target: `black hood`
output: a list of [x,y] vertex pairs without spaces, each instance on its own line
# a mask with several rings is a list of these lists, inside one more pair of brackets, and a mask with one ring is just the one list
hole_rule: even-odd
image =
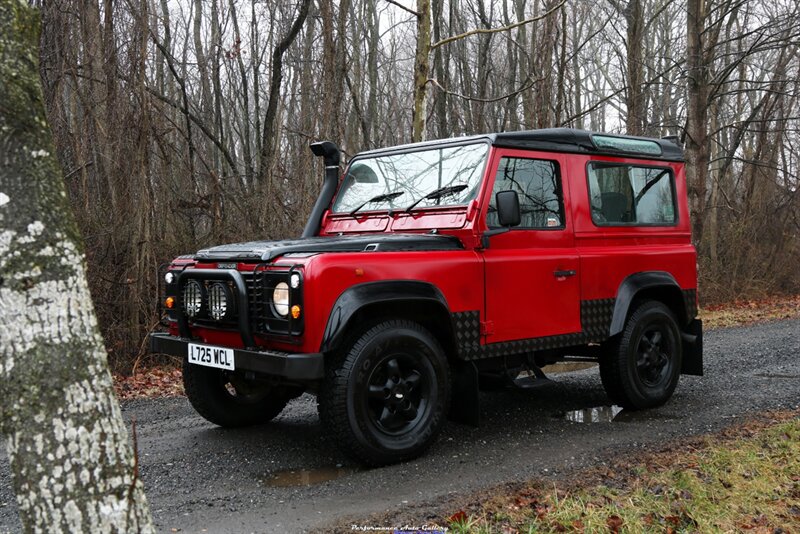
[[464,247],[457,237],[433,234],[369,234],[367,235],[356,235],[306,238],[295,240],[273,241],[259,241],[222,245],[198,251],[194,257],[198,260],[206,260],[269,261],[279,256],[291,253],[358,252],[459,250]]

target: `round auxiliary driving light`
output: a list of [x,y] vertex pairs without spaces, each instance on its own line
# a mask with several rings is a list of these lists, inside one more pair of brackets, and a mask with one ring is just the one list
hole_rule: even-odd
[[274,312],[281,317],[286,317],[289,312],[289,285],[285,282],[280,282],[274,288],[272,296],[272,301]]
[[233,299],[229,287],[223,283],[218,282],[211,285],[208,291],[209,311],[212,318],[216,320],[221,320],[229,317],[229,313],[233,306]]
[[190,280],[185,284],[183,291],[183,309],[187,316],[194,317],[198,315],[202,308],[202,288],[199,282],[195,280]]

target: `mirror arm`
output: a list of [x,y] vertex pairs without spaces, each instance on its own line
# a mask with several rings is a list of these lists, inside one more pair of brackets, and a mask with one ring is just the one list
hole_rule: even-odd
[[489,238],[493,236],[505,233],[511,230],[513,228],[509,226],[510,227],[497,228],[489,230],[483,233],[481,237],[481,245],[483,249],[489,249]]

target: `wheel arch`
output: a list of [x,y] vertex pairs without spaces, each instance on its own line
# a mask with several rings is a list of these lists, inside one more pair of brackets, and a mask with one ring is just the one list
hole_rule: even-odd
[[424,327],[438,340],[449,359],[457,354],[457,350],[451,316],[446,299],[437,287],[427,282],[408,280],[368,282],[350,287],[341,294],[332,307],[323,336],[320,350],[325,353],[335,350],[344,344],[356,325],[363,325],[390,318],[407,319],[415,321]]
[[687,325],[691,319],[688,315],[684,295],[680,286],[670,273],[663,271],[648,271],[633,274],[624,279],[617,292],[609,335],[614,336],[622,332],[634,302],[638,300],[654,300],[664,303],[672,312],[681,327]]

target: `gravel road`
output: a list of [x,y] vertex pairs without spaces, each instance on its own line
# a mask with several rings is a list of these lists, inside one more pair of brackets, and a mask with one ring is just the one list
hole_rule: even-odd
[[[800,320],[788,320],[706,332],[706,377],[682,377],[673,399],[665,406],[648,412],[618,413],[613,422],[581,423],[569,420],[567,412],[605,406],[607,402],[596,368],[553,376],[553,383],[533,390],[482,394],[482,426],[476,429],[448,422],[437,444],[421,459],[400,465],[361,471],[324,438],[312,396],[296,399],[273,423],[254,428],[222,431],[198,417],[184,398],[130,401],[122,405],[126,418],[137,420],[142,475],[157,526],[162,532],[301,532],[347,518],[405,508],[422,524],[425,520],[425,504],[503,483],[571,472],[635,450],[652,447],[677,438],[719,430],[754,412],[800,406]],[[0,456],[0,532],[20,530],[4,446]],[[331,469],[342,477],[308,486],[275,486],[297,477],[311,479],[331,474]],[[607,411],[594,412],[603,420]],[[592,411],[581,411],[587,420]],[[280,474],[294,470],[285,478]]]

